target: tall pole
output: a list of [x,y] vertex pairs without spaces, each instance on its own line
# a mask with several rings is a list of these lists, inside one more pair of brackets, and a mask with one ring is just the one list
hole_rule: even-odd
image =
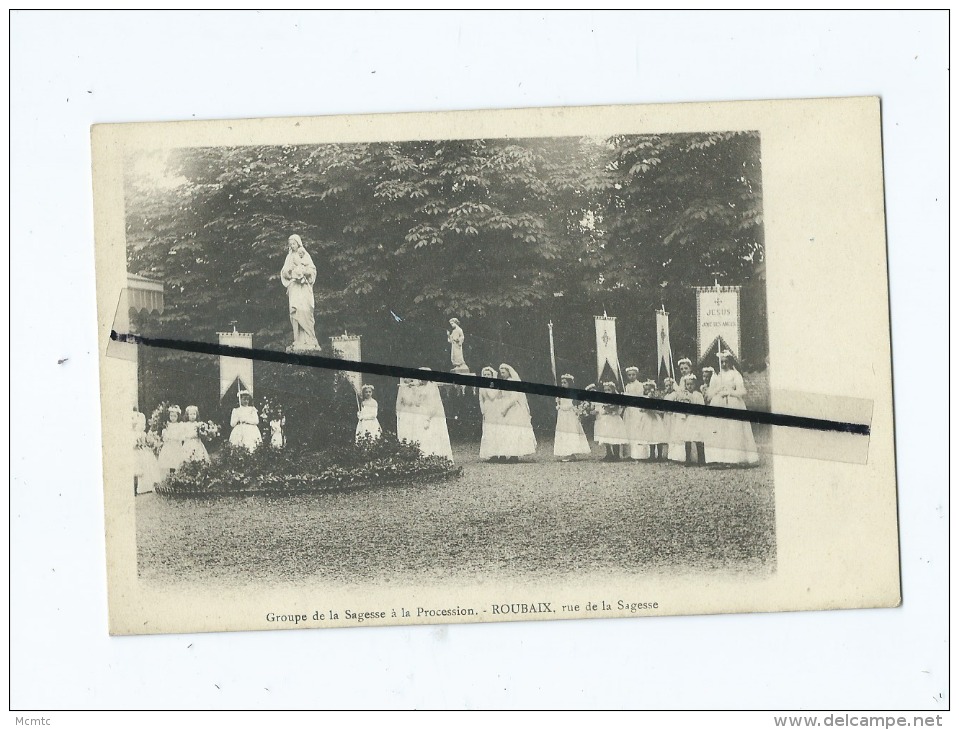
[[549,336],[550,352],[551,366],[554,383],[554,385],[558,385],[557,374],[555,352],[553,329],[553,324],[551,320],[548,323]]

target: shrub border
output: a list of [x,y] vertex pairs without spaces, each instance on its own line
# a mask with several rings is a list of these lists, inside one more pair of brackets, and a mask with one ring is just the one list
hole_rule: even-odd
[[166,479],[153,489],[157,495],[166,498],[187,498],[262,495],[275,495],[279,496],[301,494],[313,494],[394,487],[412,486],[416,484],[450,481],[462,477],[463,466],[455,466],[446,471],[414,477],[408,476],[385,480],[369,481],[371,480],[358,481],[347,484],[293,488],[271,488],[236,489],[213,491],[188,491],[174,490],[166,484]]

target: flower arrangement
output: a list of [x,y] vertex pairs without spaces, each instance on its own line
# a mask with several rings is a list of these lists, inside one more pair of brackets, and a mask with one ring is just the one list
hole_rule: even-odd
[[137,447],[150,448],[153,452],[155,456],[159,456],[159,453],[162,447],[162,440],[156,431],[151,430],[141,435],[138,439]]
[[211,442],[217,440],[220,436],[221,431],[220,426],[211,420],[209,421],[199,422],[197,426],[197,432],[201,439],[206,442]]
[[[598,411],[599,404],[586,400],[577,402],[576,407],[576,412],[582,422],[586,422],[595,417]],[[596,389],[594,383],[586,386],[586,391],[595,391]]]
[[269,424],[272,420],[278,420],[284,418],[283,406],[277,400],[268,398],[262,398],[260,402],[258,410],[261,422]]
[[588,421],[596,415],[595,404],[589,401],[580,401],[576,406],[576,412],[581,421]]
[[153,411],[148,421],[148,430],[160,434],[169,422],[169,409],[172,404],[168,401],[163,399]]
[[282,448],[286,445],[283,430],[286,425],[286,419],[283,407],[276,399],[262,398],[260,405],[259,412],[261,424],[261,428],[264,432],[264,442],[278,448]]
[[364,441],[357,447],[333,448],[320,453],[281,449],[259,448],[252,452],[228,445],[210,462],[188,462],[157,487],[157,493],[168,496],[192,496],[222,494],[276,493],[281,494],[410,485],[447,480],[459,476],[463,471],[441,456],[424,457],[415,446],[397,441],[395,435],[384,433],[380,439]]

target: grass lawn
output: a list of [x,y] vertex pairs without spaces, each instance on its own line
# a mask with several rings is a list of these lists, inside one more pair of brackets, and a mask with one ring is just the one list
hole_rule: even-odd
[[454,448],[454,457],[465,468],[461,479],[422,486],[307,495],[169,499],[146,493],[136,498],[138,556],[141,579],[168,584],[201,580],[230,586],[288,582],[322,584],[457,582],[496,580],[496,576],[542,578],[593,572],[641,573],[649,571],[774,570],[775,561],[775,514],[772,469],[766,458],[759,468],[718,470],[639,462],[604,463],[598,446],[590,460],[562,464],[553,458],[551,443],[541,443],[534,461],[514,465],[480,463],[475,443]]

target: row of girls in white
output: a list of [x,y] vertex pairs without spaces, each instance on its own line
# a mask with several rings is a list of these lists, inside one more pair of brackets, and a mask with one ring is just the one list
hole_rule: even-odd
[[[518,461],[518,456],[535,453],[536,441],[531,424],[530,413],[526,396],[521,393],[488,389],[480,389],[480,407],[483,419],[483,433],[480,448],[480,457],[493,461]],[[400,382],[396,402],[397,436],[399,440],[416,443],[423,454],[441,456],[452,460],[452,451],[443,403],[436,383],[412,378],[402,378]],[[379,438],[381,431],[378,416],[378,405],[373,397],[374,387],[366,384],[362,389],[362,395],[357,416],[356,439]],[[520,381],[519,375],[509,365],[503,364],[498,373],[502,379]],[[490,366],[482,370],[483,377],[494,378],[498,375]]]
[[[483,433],[480,448],[480,457],[492,461],[518,461],[518,457],[536,452],[536,441],[532,429],[528,404],[524,394],[483,388],[480,392],[480,407],[483,418]],[[452,451],[443,402],[436,383],[412,378],[402,378],[399,385],[396,404],[397,436],[399,440],[417,444],[421,452],[427,456],[441,456],[452,460]],[[378,405],[373,397],[374,387],[366,384],[362,389],[362,395],[357,416],[356,439],[379,438],[382,431],[378,419]],[[505,364],[500,367],[500,378],[519,381],[518,374],[509,366]],[[498,373],[489,367],[482,370],[483,377],[495,378]]]
[[[168,422],[162,432],[159,455],[155,456],[152,447],[147,443],[145,415],[134,408],[132,419],[134,450],[134,494],[150,492],[165,477],[179,469],[183,464],[194,461],[210,461],[209,454],[200,437],[199,410],[195,405],[188,406],[185,411],[186,421],[179,420],[182,412],[179,406],[173,405],[168,408]],[[259,415],[252,403],[252,396],[246,389],[238,393],[239,405],[231,412],[231,425],[230,444],[253,451],[262,441],[259,425]],[[284,442],[279,420],[275,425],[271,422],[273,446],[282,446]]]
[[162,443],[158,457],[146,440],[146,416],[134,407],[132,418],[132,426],[134,445],[134,494],[150,492],[167,475],[173,472],[185,463],[192,461],[209,461],[209,455],[199,435],[199,412],[197,407],[192,405],[187,407],[185,412],[186,420],[180,422],[181,410],[179,406],[175,405],[168,409],[169,420],[161,435]]
[[[591,408],[596,413],[594,440],[607,446],[605,460],[618,460],[626,446],[632,459],[663,459],[683,463],[693,462],[728,465],[754,465],[760,460],[750,424],[729,419],[658,411],[596,403]],[[666,400],[744,410],[746,390],[742,378],[728,352],[720,354],[720,373],[704,368],[704,384],[697,390],[697,377],[691,373],[691,362],[684,358],[679,364],[681,376],[678,383],[669,378],[664,381],[665,394],[660,397]],[[557,399],[558,411],[554,454],[567,459],[590,452],[574,403],[566,399]],[[655,397],[656,383],[650,380],[641,383],[638,379],[638,367],[626,368],[625,394],[647,398]],[[564,375],[561,380],[564,387],[574,387],[572,375]],[[613,382],[604,382],[604,392],[614,393],[618,390]]]
[[[435,383],[409,378],[401,378],[399,385],[396,405],[397,435],[399,440],[416,444],[425,456],[442,456],[452,460],[452,451],[442,399]],[[374,397],[375,387],[368,384],[361,387],[355,437],[358,443],[369,439],[376,440],[383,434],[378,418],[378,403]]]
[[[537,444],[531,423],[530,411],[526,394],[519,392],[481,388],[479,394],[479,403],[482,416],[482,435],[480,447],[480,458],[490,461],[515,463],[519,461],[519,457],[535,453]],[[498,377],[503,380],[520,381],[518,373],[509,364],[500,364],[498,373],[491,367],[484,367],[481,372],[482,377],[491,379]]]

